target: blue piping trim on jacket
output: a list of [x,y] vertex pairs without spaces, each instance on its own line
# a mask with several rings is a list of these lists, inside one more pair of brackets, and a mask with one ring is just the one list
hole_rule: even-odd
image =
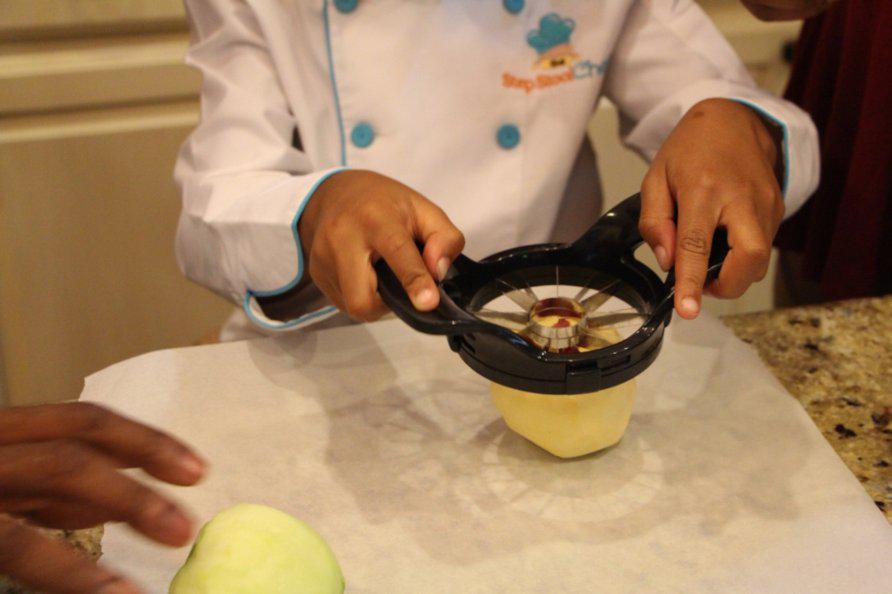
[[337,308],[333,306],[327,306],[318,310],[305,314],[293,320],[279,324],[272,324],[261,319],[256,316],[250,306],[250,300],[252,296],[250,294],[246,294],[243,306],[246,313],[251,322],[263,328],[275,331],[286,330],[308,322],[314,319],[319,318],[337,312]]
[[303,315],[295,319],[278,324],[272,324],[258,318],[254,313],[250,305],[252,298],[277,296],[291,290],[298,285],[303,276],[304,270],[303,254],[298,232],[298,223],[301,215],[309,200],[320,185],[333,174],[343,170],[346,165],[346,137],[334,67],[329,16],[329,0],[324,0],[323,7],[323,18],[325,33],[325,40],[330,80],[332,89],[339,132],[341,168],[332,171],[322,177],[313,185],[299,205],[292,222],[292,230],[297,248],[297,273],[293,281],[280,288],[269,291],[257,291],[247,290],[243,302],[243,309],[250,320],[255,324],[261,327],[272,330],[284,330],[310,321],[337,311],[336,307],[330,306]]
[[323,7],[323,17],[327,58],[338,126],[341,150],[340,159],[342,167],[331,171],[315,182],[299,205],[291,224],[293,234],[297,249],[297,274],[292,281],[280,288],[268,291],[258,291],[246,290],[243,302],[243,309],[251,321],[261,327],[273,330],[281,330],[293,327],[338,310],[332,306],[326,307],[280,324],[274,324],[261,320],[255,315],[250,306],[251,299],[257,297],[270,297],[279,295],[291,290],[297,286],[303,277],[304,267],[302,247],[298,233],[298,223],[301,215],[309,200],[320,185],[333,174],[344,170],[346,166],[346,141],[345,128],[340,105],[340,101],[334,67],[329,16],[329,0],[324,0]]
[[325,32],[325,39],[330,78],[338,123],[341,148],[341,165],[345,167],[347,163],[346,154],[346,141],[345,128],[340,106],[340,102],[334,66],[329,15],[329,0],[324,0],[323,11],[323,17]]
[[729,99],[745,105],[776,124],[782,129],[783,135],[783,154],[785,171],[784,172],[784,178],[782,182],[782,193],[785,199],[789,185],[790,171],[791,164],[789,154],[789,148],[790,144],[788,127],[786,123],[767,111],[762,107],[744,99],[733,97]]
[[285,323],[286,325],[270,325],[256,318],[250,308],[250,300],[254,297],[271,297],[280,295],[295,288],[303,278],[304,269],[303,253],[298,231],[298,222],[304,210],[310,199],[321,184],[334,174],[341,172],[345,168],[337,168],[328,172],[317,180],[309,190],[299,204],[291,223],[291,227],[296,246],[297,256],[297,272],[294,280],[279,288],[266,291],[257,291],[247,290],[243,302],[243,307],[246,313],[251,320],[261,326],[274,329],[290,327],[304,320],[308,316],[312,316],[314,312]]

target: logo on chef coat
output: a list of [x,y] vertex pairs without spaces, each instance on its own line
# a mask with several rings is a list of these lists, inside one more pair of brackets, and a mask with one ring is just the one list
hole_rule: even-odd
[[529,46],[535,50],[537,55],[531,69],[539,73],[531,77],[518,76],[507,72],[503,73],[503,86],[507,88],[518,88],[528,93],[585,78],[592,78],[595,74],[604,75],[608,62],[607,58],[598,64],[581,57],[572,44],[571,37],[576,25],[573,19],[563,17],[556,13],[549,13],[540,19],[538,28],[529,32],[526,39]]
[[582,59],[573,47],[570,39],[576,24],[574,20],[569,18],[563,18],[554,12],[540,18],[539,28],[529,32],[527,36],[527,43],[538,52],[538,57],[533,65],[533,69],[542,70],[571,66]]

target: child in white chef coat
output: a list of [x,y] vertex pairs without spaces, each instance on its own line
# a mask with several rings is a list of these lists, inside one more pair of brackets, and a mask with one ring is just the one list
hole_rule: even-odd
[[429,310],[437,306],[436,281],[462,249],[474,258],[517,245],[574,239],[596,219],[599,209],[595,157],[584,133],[602,94],[619,106],[624,142],[652,162],[642,185],[641,231],[663,268],[677,267],[676,311],[687,319],[698,315],[712,233],[717,226],[727,227],[731,250],[719,278],[708,290],[721,297],[737,297],[766,273],[771,241],[785,213],[793,213],[816,187],[818,172],[817,137],[811,120],[795,106],[758,89],[731,48],[692,0],[446,0],[419,2],[400,0],[186,0],[193,36],[188,62],[203,72],[201,122],[182,149],[176,171],[185,203],[176,240],[179,263],[188,276],[243,305],[247,316],[260,328],[285,329],[318,320],[340,309],[360,320],[372,320],[386,311],[377,294],[373,261],[383,257],[399,276],[417,309]]

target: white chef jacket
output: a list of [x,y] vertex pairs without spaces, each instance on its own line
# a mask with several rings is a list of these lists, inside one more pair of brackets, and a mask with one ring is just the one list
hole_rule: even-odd
[[788,214],[794,212],[815,189],[818,179],[818,136],[808,116],[795,106],[757,88],[737,56],[701,9],[690,0],[185,0],[194,38],[186,62],[202,71],[201,122],[182,148],[175,172],[184,197],[177,239],[178,262],[188,277],[241,304],[253,322],[264,328],[283,329],[302,325],[335,311],[314,287],[302,289],[289,320],[266,318],[256,299],[295,291],[305,269],[297,229],[298,218],[316,188],[330,175],[347,167],[373,170],[403,182],[439,205],[467,237],[466,254],[477,257],[522,244],[570,240],[581,234],[598,216],[599,204],[594,155],[586,139],[586,126],[602,94],[619,106],[624,143],[650,160],[684,113],[698,101],[712,97],[732,98],[751,106],[782,128],[785,168],[783,187]]

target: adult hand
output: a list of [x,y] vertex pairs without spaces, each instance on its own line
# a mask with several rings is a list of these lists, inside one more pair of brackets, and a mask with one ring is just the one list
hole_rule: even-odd
[[[719,278],[709,288],[710,293],[723,298],[737,298],[754,282],[763,278],[767,271],[772,240],[783,218],[784,206],[776,172],[779,161],[777,139],[755,111],[738,102],[722,99],[709,99],[696,104],[680,121],[654,159],[642,185],[642,210],[639,228],[664,270],[675,264],[676,280],[675,309],[683,318],[692,319],[698,315],[706,276],[712,236],[717,226],[726,227],[731,249],[723,265]],[[677,225],[672,221],[677,208]]]
[[[369,171],[349,170],[334,174],[319,186],[307,205],[299,223],[299,231],[304,252],[308,255],[310,276],[317,286],[343,311],[359,321],[372,321],[388,311],[377,293],[377,279],[373,266],[379,257],[385,260],[399,279],[416,308],[422,311],[430,311],[438,305],[439,297],[434,278],[442,279],[452,261],[464,248],[464,237],[441,209],[410,188],[392,179]],[[423,254],[418,251],[416,240],[424,244]]]
[[768,21],[799,20],[814,16],[825,10],[834,0],[741,0],[745,7],[755,16],[761,20]]
[[92,404],[72,403],[5,409],[0,410],[0,572],[35,589],[52,593],[132,593],[140,591],[124,578],[90,561],[65,544],[46,538],[28,524],[59,529],[77,529],[90,527],[106,522],[125,522],[148,538],[165,545],[182,546],[191,540],[192,521],[173,501],[119,471],[123,468],[141,468],[159,480],[178,485],[193,485],[204,473],[205,463],[183,444],[169,436]]

